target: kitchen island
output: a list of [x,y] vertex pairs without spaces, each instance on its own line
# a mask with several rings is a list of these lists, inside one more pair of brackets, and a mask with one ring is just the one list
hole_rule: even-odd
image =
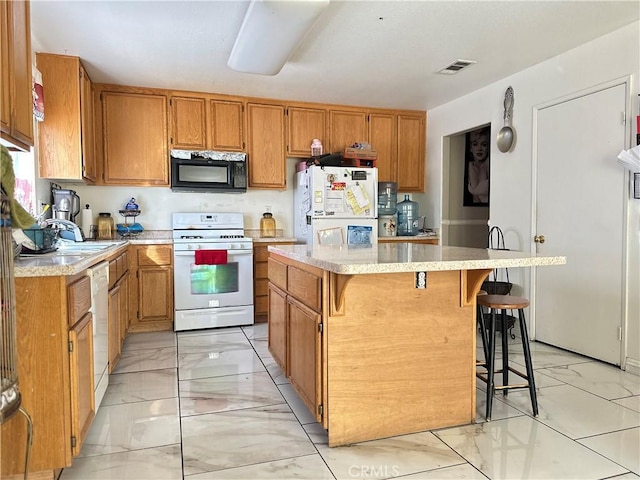
[[406,243],[388,243],[366,248],[350,248],[346,246],[322,246],[311,249],[305,245],[269,246],[269,350],[302,400],[328,433],[329,447],[444,427],[471,423],[475,420],[476,294],[492,269],[566,264],[565,257],[541,257],[521,252],[488,250]]

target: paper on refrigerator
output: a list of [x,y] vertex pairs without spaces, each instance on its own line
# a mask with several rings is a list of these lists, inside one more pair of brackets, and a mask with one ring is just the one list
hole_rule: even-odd
[[640,145],[639,145],[630,149],[621,151],[617,158],[618,163],[625,168],[631,171],[631,172],[640,173]]

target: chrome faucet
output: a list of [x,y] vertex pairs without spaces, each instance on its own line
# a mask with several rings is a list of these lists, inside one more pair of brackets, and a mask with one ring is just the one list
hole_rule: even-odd
[[58,235],[60,236],[60,231],[64,230],[71,232],[72,240],[79,242],[83,242],[84,238],[82,232],[78,226],[74,223],[68,220],[51,218],[44,221],[44,226],[57,228],[59,231]]

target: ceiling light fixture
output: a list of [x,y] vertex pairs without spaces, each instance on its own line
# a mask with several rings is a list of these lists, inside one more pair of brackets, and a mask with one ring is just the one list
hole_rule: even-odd
[[237,71],[265,75],[277,75],[318,17],[329,4],[331,0],[252,0],[244,19],[227,63],[230,68]]

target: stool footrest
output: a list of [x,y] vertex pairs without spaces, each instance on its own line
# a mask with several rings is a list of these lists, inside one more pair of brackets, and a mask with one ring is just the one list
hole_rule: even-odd
[[[528,381],[529,381],[529,377],[525,374],[510,366],[509,365],[508,370],[513,373]],[[486,383],[488,383],[488,372],[476,372],[476,377],[482,380]],[[480,367],[487,368],[487,365],[485,364],[476,363],[476,367]],[[493,374],[500,374],[503,372],[503,368],[499,370],[495,370]],[[503,388],[507,388],[506,386],[502,387],[495,386],[495,389]],[[516,388],[521,388],[520,386]],[[525,385],[528,386],[528,384]]]
[[496,390],[500,390],[519,389],[526,389],[530,388],[528,383],[524,383],[522,384],[513,384],[502,386],[494,386],[495,391]]

